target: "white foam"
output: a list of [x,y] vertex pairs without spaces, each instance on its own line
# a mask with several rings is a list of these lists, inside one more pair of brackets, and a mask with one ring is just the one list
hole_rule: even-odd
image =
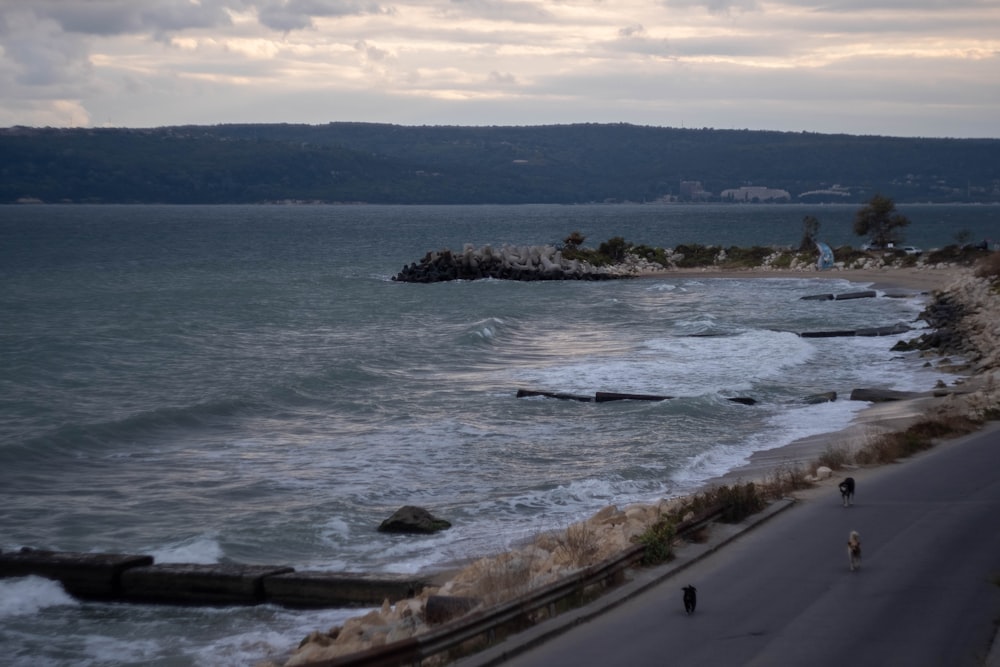
[[157,563],[180,563],[211,564],[218,563],[224,554],[223,549],[216,538],[208,536],[199,536],[193,538],[152,550],[151,553]]
[[47,608],[59,606],[78,606],[78,602],[71,596],[67,594],[60,583],[55,581],[36,576],[6,579],[0,580],[0,618],[31,615]]

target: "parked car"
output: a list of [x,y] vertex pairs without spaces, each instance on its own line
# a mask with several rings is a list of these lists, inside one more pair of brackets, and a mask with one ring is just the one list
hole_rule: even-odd
[[885,248],[881,245],[870,242],[866,242],[861,246],[861,250],[866,251],[880,251]]
[[899,249],[909,255],[919,255],[923,253],[922,249],[912,246],[903,246]]

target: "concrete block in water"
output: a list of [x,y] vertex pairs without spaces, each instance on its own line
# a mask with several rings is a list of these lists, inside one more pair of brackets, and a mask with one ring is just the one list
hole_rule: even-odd
[[229,564],[162,564],[130,569],[122,574],[122,594],[127,601],[175,604],[205,604],[209,605],[258,604],[265,601],[264,578],[295,571],[290,567]]
[[30,549],[23,549],[19,551],[0,554],[0,577],[16,577],[33,575],[59,581],[68,594],[85,599],[110,599],[118,597],[121,591],[121,576],[131,568],[152,565],[153,556],[143,555],[67,552],[59,552]]
[[265,602],[291,607],[328,607],[379,606],[387,599],[390,603],[416,596],[429,582],[407,575],[348,573],[315,571],[296,571],[267,577],[263,580]]

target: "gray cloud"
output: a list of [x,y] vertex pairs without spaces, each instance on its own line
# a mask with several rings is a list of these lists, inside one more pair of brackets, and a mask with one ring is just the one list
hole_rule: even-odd
[[32,0],[31,4],[22,3],[22,9],[34,14],[39,20],[50,20],[59,25],[64,32],[103,36],[110,35],[146,33],[159,34],[194,28],[205,28],[227,26],[231,23],[226,7],[243,3],[231,3],[209,0],[196,4],[183,0],[89,0],[85,2],[69,2],[58,0]]
[[735,10],[740,12],[755,11],[759,9],[759,5],[757,0],[664,0],[664,4],[669,7],[681,8],[702,7],[712,14],[728,14]]
[[256,3],[260,23],[272,29],[285,32],[313,27],[313,19],[317,18],[372,14],[391,14],[393,10],[374,3],[353,2],[344,0],[270,0]]
[[187,123],[364,120],[421,124],[510,124],[605,122],[937,136],[1000,136],[1000,59],[995,32],[1000,10],[995,0],[908,0],[905,10],[894,0],[796,0],[758,5],[758,0],[652,0],[620,10],[605,3],[562,5],[524,0],[416,0],[391,5],[369,0],[71,0],[0,0],[0,124],[53,124],[108,123],[143,126]]

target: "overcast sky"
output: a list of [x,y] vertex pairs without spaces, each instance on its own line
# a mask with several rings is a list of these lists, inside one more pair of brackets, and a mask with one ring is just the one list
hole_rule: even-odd
[[407,125],[522,125],[619,122],[668,127],[747,129],[937,137],[1000,137],[1000,0],[452,0],[0,0],[0,126],[153,126],[245,122],[324,123],[334,121],[386,122]]

